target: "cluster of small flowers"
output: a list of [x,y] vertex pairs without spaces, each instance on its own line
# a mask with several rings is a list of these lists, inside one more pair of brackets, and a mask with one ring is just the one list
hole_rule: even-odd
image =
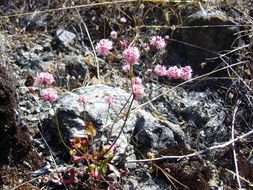
[[[44,88],[46,89],[42,89],[40,93],[41,98],[45,101],[49,101],[50,102],[54,101],[58,98],[58,94],[56,90],[52,88]],[[43,72],[39,73],[36,80],[37,80],[39,85],[42,85],[47,86],[53,83],[54,82],[54,78],[53,75],[47,72]],[[29,86],[28,89],[31,93],[35,93],[36,90],[37,89],[32,86]]]
[[158,49],[162,49],[165,48],[166,44],[164,39],[160,36],[153,36],[150,42],[153,47]]
[[109,52],[113,47],[113,42],[107,39],[102,39],[97,43],[96,48],[96,49],[99,55],[107,55]]
[[47,72],[42,72],[38,75],[37,79],[40,85],[46,85],[44,86],[52,84],[54,82],[54,78],[53,75]]
[[115,31],[111,31],[111,33],[110,34],[112,39],[117,39],[118,35],[119,34]]
[[127,63],[132,64],[136,64],[140,56],[140,53],[137,47],[130,47],[126,49],[123,52],[123,58]]
[[135,100],[137,100],[139,96],[144,94],[145,93],[144,91],[144,87],[142,86],[142,82],[141,78],[137,77],[134,77],[132,81],[133,85],[132,83],[132,92]]
[[45,88],[47,89],[42,89],[41,92],[41,97],[43,100],[51,102],[54,101],[58,98],[58,95],[56,90],[52,88]]
[[104,98],[104,102],[108,104],[117,103],[117,102],[114,96],[110,95],[108,96],[107,96]]
[[119,42],[121,47],[124,48],[126,48],[128,44],[128,40],[120,40]]
[[192,70],[190,66],[187,66],[179,68],[175,66],[173,66],[168,69],[166,69],[166,67],[161,65],[157,65],[154,70],[157,75],[162,76],[167,76],[171,78],[177,79],[182,78],[180,79],[188,80],[192,78]]
[[80,95],[77,99],[77,102],[82,103],[83,103],[83,104],[87,102],[88,100],[84,95]]
[[122,68],[122,69],[125,73],[129,73],[130,71],[130,65],[128,63],[126,66],[125,64]]

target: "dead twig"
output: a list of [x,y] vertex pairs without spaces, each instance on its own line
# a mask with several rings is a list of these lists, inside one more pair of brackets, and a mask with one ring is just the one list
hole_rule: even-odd
[[[238,164],[237,156],[236,155],[235,144],[234,142],[232,143],[233,149],[233,154],[235,167],[237,182],[240,189],[241,189],[241,184],[239,175]],[[235,108],[233,113],[232,126],[232,130],[231,134],[232,132],[231,136],[232,136],[231,140],[232,140],[236,139],[234,138],[235,130],[235,126],[236,114],[238,110],[239,106],[241,102],[242,101],[238,100]]]
[[213,146],[208,148],[194,153],[181,156],[164,156],[156,158],[150,159],[132,160],[125,161],[128,163],[143,162],[148,162],[161,160],[168,159],[181,159],[193,157],[202,155],[203,154],[211,151],[217,149],[225,148],[225,147],[230,145],[249,136],[253,134],[253,130],[250,131],[234,139],[223,143],[218,145]]

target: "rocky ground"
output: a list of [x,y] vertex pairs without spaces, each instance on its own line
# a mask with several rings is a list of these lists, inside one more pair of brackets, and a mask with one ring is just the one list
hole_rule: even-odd
[[[15,0],[0,2],[1,15],[10,15],[1,17],[0,46],[1,57],[0,68],[0,146],[2,151],[0,155],[0,189],[105,189],[154,190],[159,189],[170,190],[218,190],[253,189],[253,158],[251,154],[253,145],[252,117],[253,31],[253,5],[251,1],[206,1],[201,3],[196,1],[175,2],[157,1],[82,1],[78,0],[66,1],[60,0],[56,2],[31,0],[27,1]],[[138,63],[133,65],[133,75],[141,77],[145,91],[144,95],[131,102],[131,83],[128,75],[122,69],[125,63],[121,56],[124,48],[119,42],[127,39],[130,45],[138,47],[141,53]],[[176,79],[155,75],[154,70],[157,64],[163,65],[167,68],[174,66],[181,67],[190,66],[193,70],[193,78],[189,80]],[[42,72],[50,72],[54,77],[54,81],[50,86],[57,90],[59,97],[55,102],[44,101],[41,96],[42,86],[38,84],[37,75]],[[113,40],[113,48],[108,56],[99,56],[95,49],[97,42],[104,38]],[[160,50],[147,46],[153,36],[162,36],[166,42],[166,48]],[[79,136],[87,145],[82,153],[85,158],[79,159],[80,147],[75,147],[76,154],[70,140]],[[77,101],[80,95],[85,95],[88,101],[84,104]],[[104,101],[109,96],[113,96],[115,101],[109,104]],[[112,39],[110,35],[111,31],[117,31],[119,37]],[[114,144],[113,149],[106,151],[105,147]]]

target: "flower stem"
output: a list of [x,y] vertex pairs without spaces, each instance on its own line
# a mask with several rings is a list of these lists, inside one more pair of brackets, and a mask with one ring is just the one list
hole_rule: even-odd
[[51,104],[54,111],[55,118],[56,122],[57,129],[60,139],[65,147],[69,149],[70,150],[72,150],[65,142],[62,136],[60,128],[58,119],[56,111],[54,106],[52,105],[54,104]]

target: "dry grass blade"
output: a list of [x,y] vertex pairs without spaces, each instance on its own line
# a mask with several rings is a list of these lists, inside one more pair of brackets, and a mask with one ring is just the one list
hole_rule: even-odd
[[[239,175],[239,178],[243,181],[247,183],[250,187],[253,187],[253,183],[243,177]],[[227,169],[225,170],[232,174],[236,176],[237,176],[237,174],[230,170]]]
[[153,164],[154,166],[160,170],[171,183],[175,189],[178,189],[174,183],[172,182],[175,181],[176,182],[187,189],[189,189],[189,188],[180,182],[167,172],[163,169],[157,165],[155,164]]
[[[13,17],[17,17],[29,15],[36,14],[46,13],[48,12],[63,11],[73,9],[84,8],[98,6],[110,5],[115,4],[124,3],[139,2],[139,0],[122,0],[120,1],[104,2],[98,3],[94,3],[82,5],[66,7],[51,9],[34,12],[20,13],[16,14],[6,15],[0,16],[0,19],[3,19]],[[172,0],[174,1],[168,0],[143,0],[143,2],[154,2],[163,3],[170,2],[179,3],[183,3],[179,0]],[[183,2],[186,3],[195,3],[198,1],[189,1],[187,0]]]

